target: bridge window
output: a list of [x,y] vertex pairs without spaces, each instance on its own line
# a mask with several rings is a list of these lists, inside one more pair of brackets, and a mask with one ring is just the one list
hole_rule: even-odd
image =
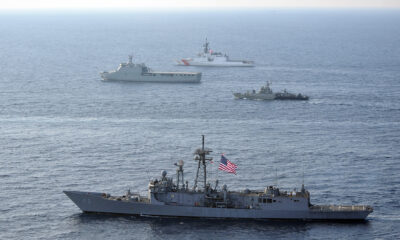
[[272,203],[272,199],[267,199],[267,203]]

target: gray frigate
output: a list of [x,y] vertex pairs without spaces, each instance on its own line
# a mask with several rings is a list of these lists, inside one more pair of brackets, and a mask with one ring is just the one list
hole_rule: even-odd
[[83,212],[92,213],[124,214],[129,215],[167,217],[221,218],[230,219],[265,219],[306,220],[357,221],[364,220],[373,210],[372,206],[362,205],[354,206],[332,205],[313,205],[310,201],[310,193],[305,189],[303,184],[300,191],[282,191],[275,186],[269,186],[262,190],[254,190],[232,191],[225,185],[218,187],[218,180],[213,184],[207,181],[207,164],[213,159],[207,156],[213,151],[204,147],[204,135],[202,147],[196,150],[194,159],[197,163],[197,171],[193,187],[189,189],[189,183],[184,181],[183,160],[175,162],[177,177],[176,181],[167,176],[167,172],[163,171],[160,179],[150,180],[147,196],[141,196],[140,194],[132,193],[128,190],[124,196],[113,196],[107,193],[95,192],[69,191],[63,191]]

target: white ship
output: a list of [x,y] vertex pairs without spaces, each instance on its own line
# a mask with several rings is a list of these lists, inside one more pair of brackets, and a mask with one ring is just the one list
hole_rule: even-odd
[[212,51],[209,47],[209,43],[206,38],[206,42],[203,46],[203,51],[198,54],[197,57],[191,58],[185,58],[177,61],[178,65],[185,66],[204,66],[225,67],[254,67],[254,61],[240,60],[234,60],[230,59],[228,55],[217,52]]
[[132,63],[132,56],[129,56],[129,60],[128,63],[121,63],[117,70],[112,71],[108,72],[101,72],[100,74],[103,80],[108,81],[112,80],[117,81],[147,82],[157,82],[180,83],[199,83],[201,79],[202,74],[199,72],[156,72],[152,70],[143,63],[139,64]]

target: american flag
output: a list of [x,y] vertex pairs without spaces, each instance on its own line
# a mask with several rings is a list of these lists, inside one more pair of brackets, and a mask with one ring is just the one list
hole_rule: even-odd
[[221,157],[220,164],[218,169],[224,171],[225,171],[229,173],[234,173],[236,176],[236,173],[237,165],[231,162],[222,154]]

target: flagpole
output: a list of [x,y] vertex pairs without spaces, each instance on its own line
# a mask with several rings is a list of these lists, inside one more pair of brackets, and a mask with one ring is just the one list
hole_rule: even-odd
[[217,170],[216,168],[217,174],[217,179],[219,179],[219,171],[218,170],[219,164],[217,165],[216,163],[217,167]]
[[[211,171],[210,172],[210,178],[209,178],[212,182],[213,177],[214,173],[213,175],[213,169],[212,169],[210,164]],[[210,162],[211,165],[213,163]],[[211,182],[210,184],[212,184]],[[210,182],[210,181],[209,180],[209,182]]]

